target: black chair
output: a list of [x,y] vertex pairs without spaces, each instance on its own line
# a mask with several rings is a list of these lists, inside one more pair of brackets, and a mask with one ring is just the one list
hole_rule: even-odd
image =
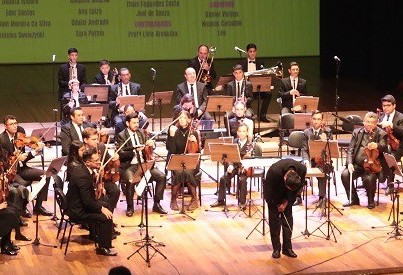
[[303,146],[304,135],[303,131],[295,131],[291,133],[288,138],[288,146],[293,148],[297,149],[297,155],[290,155],[284,156],[281,158],[288,159],[293,159],[297,161],[302,161],[301,150]]
[[[350,133],[352,133],[357,126],[361,126],[363,125],[363,121],[361,117],[357,115],[350,115],[345,118],[346,121],[342,121],[342,125],[341,126],[343,131]],[[343,152],[347,152],[348,147],[351,142],[351,137],[349,138],[343,138],[337,139],[338,144],[340,151],[340,157],[343,164]]]
[[294,123],[295,115],[292,113],[287,113],[280,116],[279,127],[279,145],[278,154],[281,158],[282,154],[282,148],[283,144],[287,144],[287,154],[289,154],[289,152],[288,137],[285,135],[289,134],[290,130],[294,129]]

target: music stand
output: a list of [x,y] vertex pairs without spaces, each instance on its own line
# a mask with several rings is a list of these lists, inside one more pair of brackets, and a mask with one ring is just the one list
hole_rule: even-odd
[[297,106],[302,106],[302,109],[304,113],[311,112],[311,113],[317,110],[319,101],[319,97],[307,96],[299,96],[298,98],[297,96],[294,102],[293,107],[294,108]]
[[[47,142],[55,140],[55,138],[56,126],[52,126],[50,127],[37,129],[33,129],[31,133],[31,137],[35,137],[39,139],[41,141],[46,143]],[[42,170],[45,170],[45,166],[44,162],[45,158],[44,150],[42,150],[41,158],[42,166]]]
[[182,208],[180,212],[179,213],[184,215],[193,220],[195,220],[196,219],[187,214],[184,208],[184,193],[183,195],[185,180],[184,175],[184,171],[187,170],[192,170],[196,169],[199,164],[200,160],[200,154],[198,153],[196,154],[172,154],[168,163],[166,169],[170,171],[176,171],[179,173],[181,170],[181,178],[182,200]]
[[99,102],[108,102],[108,98],[110,87],[110,85],[93,85],[89,84],[91,85],[83,85],[83,91],[86,96],[87,96],[88,100],[89,101],[94,103]]
[[87,118],[87,122],[95,122],[100,121],[102,117],[106,117],[107,113],[108,113],[109,105],[107,104],[86,104],[80,106],[83,112],[85,117]]
[[219,86],[224,86],[226,85],[230,82],[234,80],[234,76],[231,74],[229,75],[224,75],[220,76],[220,77],[217,82],[216,87],[217,88]]
[[[211,161],[214,161],[221,162],[223,166],[224,170],[224,176],[226,172],[225,170],[227,169],[229,163],[240,163],[241,161],[240,152],[238,144],[222,143],[209,143],[209,148],[211,156]],[[224,207],[222,211],[224,212],[228,219],[227,211],[228,212],[229,211],[227,207],[226,198],[226,188],[225,190],[224,203]]]
[[[151,93],[149,99],[146,104],[149,105],[153,105],[158,104],[159,110],[159,115],[160,129],[161,132],[162,128],[162,105],[170,105],[173,93],[173,91],[162,91],[160,92],[155,92]],[[152,129],[154,129],[154,116],[152,116]]]
[[120,106],[122,106],[121,108],[126,105],[131,104],[133,104],[135,110],[138,111],[144,111],[145,109],[145,95],[128,95],[126,96],[120,96]]
[[305,129],[310,127],[311,125],[311,119],[312,113],[295,113],[294,116],[294,129]]
[[206,111],[207,112],[218,112],[218,128],[221,128],[221,113],[223,113],[231,111],[233,107],[234,101],[234,97],[230,96],[207,96]]
[[263,92],[270,92],[271,90],[272,76],[270,75],[250,75],[247,80],[252,83],[253,91],[254,93],[258,93],[258,108],[257,112],[258,116],[258,133],[260,133],[260,116],[261,118],[260,109],[260,93]]

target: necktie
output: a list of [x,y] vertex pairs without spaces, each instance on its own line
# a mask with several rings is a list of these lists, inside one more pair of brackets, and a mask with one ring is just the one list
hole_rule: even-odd
[[105,83],[106,84],[108,84],[109,80],[108,79],[108,75],[104,75]]
[[237,82],[237,92],[236,99],[240,97],[241,93],[240,88],[240,84],[241,83]]
[[129,92],[127,84],[125,87],[125,95],[129,95]]
[[314,136],[315,141],[317,138],[318,140],[319,134],[319,132],[317,131],[315,131]]
[[293,89],[296,89],[296,81],[297,80],[293,79]]
[[249,61],[249,63],[257,63],[254,61]]
[[390,115],[388,113],[386,121],[389,121]]
[[69,80],[73,79],[74,77],[74,67],[72,66],[70,66],[69,71]]

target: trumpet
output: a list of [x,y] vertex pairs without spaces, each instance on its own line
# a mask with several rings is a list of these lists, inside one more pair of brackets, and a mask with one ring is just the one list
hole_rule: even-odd
[[212,65],[214,60],[214,56],[216,52],[216,47],[210,47],[209,50],[207,58],[201,63],[199,71],[198,70],[196,81],[205,83],[209,83],[212,81],[212,77],[210,75],[210,71],[207,71],[203,69],[204,64],[208,63],[208,59],[210,58],[211,60],[209,64],[211,68]]

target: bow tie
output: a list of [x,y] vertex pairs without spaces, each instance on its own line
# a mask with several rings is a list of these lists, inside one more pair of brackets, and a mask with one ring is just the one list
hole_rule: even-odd
[[249,63],[257,63],[254,61],[249,61]]

